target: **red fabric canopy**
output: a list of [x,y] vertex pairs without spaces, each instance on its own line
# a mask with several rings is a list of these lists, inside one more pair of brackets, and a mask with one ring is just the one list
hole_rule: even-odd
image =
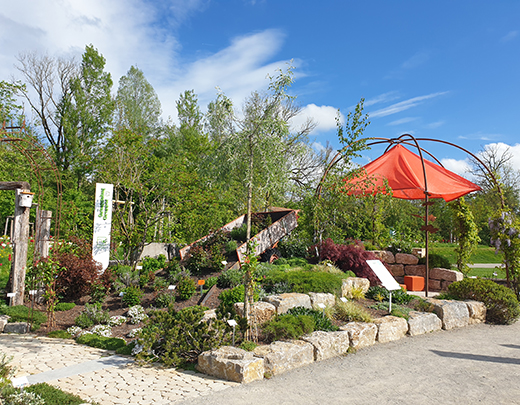
[[[364,166],[365,172],[356,178],[345,180],[349,195],[368,195],[384,191],[385,183],[386,178],[388,186],[392,189],[393,197],[404,199],[424,199],[425,184],[422,164],[420,156],[410,151],[399,143],[377,159]],[[480,190],[479,186],[448,170],[427,160],[424,159],[429,198],[442,198],[446,201],[451,201],[471,192]]]

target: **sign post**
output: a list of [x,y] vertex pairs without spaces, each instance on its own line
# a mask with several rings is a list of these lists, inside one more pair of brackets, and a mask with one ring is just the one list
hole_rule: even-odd
[[112,184],[97,183],[96,186],[95,209],[93,238],[93,249],[92,253],[93,259],[102,265],[102,273],[105,271],[109,264],[110,252],[110,239],[112,212],[113,188]]
[[389,311],[391,314],[392,306],[392,291],[399,290],[401,289],[401,287],[380,260],[366,260],[367,263],[374,272],[381,282],[384,288],[386,288],[389,292]]

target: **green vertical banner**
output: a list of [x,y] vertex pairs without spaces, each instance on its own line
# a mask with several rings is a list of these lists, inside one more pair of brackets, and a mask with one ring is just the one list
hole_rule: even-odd
[[113,184],[96,183],[95,207],[93,239],[93,249],[92,253],[93,259],[102,265],[102,272],[104,272],[109,265],[110,251],[110,239],[112,214]]

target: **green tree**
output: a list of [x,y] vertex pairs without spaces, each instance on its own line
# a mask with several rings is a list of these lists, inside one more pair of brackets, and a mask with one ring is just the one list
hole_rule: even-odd
[[141,133],[147,135],[157,134],[160,127],[161,104],[157,95],[153,87],[147,80],[141,70],[136,67],[132,66],[129,70],[126,75],[120,78],[116,99],[116,128],[121,129],[128,129],[135,133]]
[[470,270],[467,263],[470,263],[470,257],[480,241],[478,234],[478,229],[474,219],[473,213],[463,197],[462,197],[450,203],[450,207],[453,211],[455,227],[455,233],[458,241],[458,245],[455,251],[457,255],[457,266],[459,271],[463,273],[466,278]]

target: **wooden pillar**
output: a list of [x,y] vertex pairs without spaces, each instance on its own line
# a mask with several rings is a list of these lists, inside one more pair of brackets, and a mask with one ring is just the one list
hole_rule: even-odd
[[30,207],[24,207],[20,205],[23,195],[27,193],[24,189],[16,189],[15,206],[15,211],[13,223],[13,231],[12,246],[13,252],[10,278],[11,292],[16,294],[11,301],[12,305],[23,305],[25,286],[25,278],[27,258],[29,230],[29,221]]
[[35,260],[43,258],[47,258],[49,256],[50,238],[51,221],[52,217],[52,211],[41,210],[38,208],[36,212],[36,218],[35,247],[34,256]]

